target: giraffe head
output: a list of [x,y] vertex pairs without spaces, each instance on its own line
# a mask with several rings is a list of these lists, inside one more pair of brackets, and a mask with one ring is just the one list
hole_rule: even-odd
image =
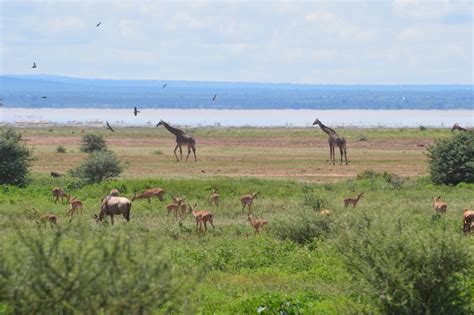
[[156,127],[160,127],[158,126],[164,125],[164,121],[162,120],[160,120],[158,124],[157,123]]
[[313,123],[313,125],[319,125],[321,123],[319,119],[316,119]]

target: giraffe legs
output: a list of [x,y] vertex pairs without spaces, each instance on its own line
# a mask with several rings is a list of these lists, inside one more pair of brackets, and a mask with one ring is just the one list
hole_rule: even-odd
[[335,165],[335,148],[333,144],[330,144],[330,159],[329,164]]
[[185,162],[187,162],[188,159],[191,152],[191,150],[188,146],[188,154],[187,154]]
[[195,162],[197,162],[196,151],[195,147],[192,147],[193,155],[194,153]]
[[174,150],[174,154],[177,160],[178,163],[179,161],[178,157],[176,153],[176,152],[179,147],[180,149],[179,145],[177,145]]
[[344,152],[342,147],[339,148],[340,152],[340,163],[342,166]]
[[182,161],[183,158],[182,153],[182,148],[183,147],[179,146],[180,154],[180,160]]

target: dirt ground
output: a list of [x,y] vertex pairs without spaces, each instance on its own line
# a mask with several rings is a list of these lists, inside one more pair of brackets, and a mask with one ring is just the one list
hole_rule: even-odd
[[[104,134],[108,147],[117,153],[124,168],[123,177],[177,177],[228,176],[234,177],[249,176],[273,178],[288,178],[305,181],[330,181],[354,177],[364,170],[371,169],[378,172],[386,171],[403,176],[415,176],[427,174],[426,146],[434,142],[431,136],[410,136],[414,131],[387,136],[387,132],[372,132],[368,141],[358,141],[354,132],[346,131],[349,165],[328,165],[329,153],[327,138],[319,132],[309,133],[291,132],[283,133],[279,131],[252,129],[246,133],[250,136],[242,135],[242,128],[227,129],[226,135],[210,132],[196,132],[197,150],[198,160],[196,164],[191,154],[188,162],[177,162],[173,154],[175,140],[173,136],[165,132],[156,133],[156,129],[134,131],[132,129],[114,134]],[[37,160],[33,162],[33,172],[45,173],[55,171],[63,173],[80,164],[87,154],[80,152],[81,132],[70,130],[58,132],[39,132],[35,130],[23,130],[24,138],[27,144],[34,147],[34,154]],[[67,148],[67,153],[57,153],[56,149],[59,144]],[[341,158],[339,152],[336,148],[336,162]],[[183,147],[183,157],[188,153]]]

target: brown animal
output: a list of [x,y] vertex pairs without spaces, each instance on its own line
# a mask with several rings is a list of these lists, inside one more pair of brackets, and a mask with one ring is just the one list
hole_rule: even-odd
[[269,222],[263,219],[260,219],[256,220],[252,218],[254,216],[249,214],[248,215],[248,220],[249,222],[255,230],[255,234],[259,234],[259,229],[265,225]]
[[35,222],[39,225],[46,225],[47,221],[48,222],[52,225],[57,225],[57,216],[53,214],[48,214],[40,215],[39,211],[35,208],[32,209],[35,215],[39,216],[38,220]]
[[114,188],[114,189],[111,190],[109,195],[112,196],[118,197],[120,193],[119,190]]
[[463,216],[463,229],[464,233],[469,233],[472,231],[474,231],[474,211],[468,209],[464,209]]
[[254,199],[257,199],[257,194],[258,196],[259,192],[256,192],[250,195],[245,195],[240,198],[241,203],[242,207],[242,213],[244,213],[244,210],[247,205],[248,207],[248,214],[252,213],[251,212],[251,206],[253,202]]
[[54,189],[53,187],[52,193],[55,204],[56,202],[56,205],[59,200],[60,197],[61,199],[62,204],[65,201],[62,199],[66,198],[69,201],[70,196],[69,195],[65,193],[63,189],[59,187],[55,187]]
[[446,202],[442,201],[440,196],[436,197],[433,196],[433,203],[436,213],[440,214],[445,213],[446,213],[447,209],[447,205]]
[[452,128],[451,131],[452,132],[456,130],[458,130],[462,132],[467,131],[469,130],[458,125],[460,124],[456,123],[455,123]]
[[204,223],[204,232],[207,232],[207,222],[209,222],[215,230],[215,227],[213,223],[213,215],[211,212],[207,211],[197,211],[193,209],[198,205],[196,203],[194,206],[190,206],[188,207],[188,211],[192,214],[196,221],[196,229],[197,231],[199,226],[199,231],[202,231],[202,226]]
[[176,205],[181,205],[182,202],[184,202],[184,198],[179,197],[177,196],[173,196],[173,203]]
[[353,206],[353,208],[355,208],[360,199],[364,194],[363,192],[356,197],[358,198],[348,198],[344,200],[344,207],[347,208],[351,203]]
[[152,188],[144,191],[144,192],[137,196],[136,193],[134,195],[132,199],[132,201],[134,201],[138,199],[148,199],[149,204],[151,201],[149,200],[153,197],[157,197],[161,202],[165,200],[164,199],[163,197],[166,191],[160,188]]
[[102,203],[100,207],[100,212],[98,217],[95,213],[94,216],[97,222],[102,221],[107,215],[111,215],[111,224],[114,225],[114,215],[123,215],[128,222],[130,219],[130,214],[132,203],[127,198],[123,197],[118,197],[110,196],[105,198],[104,198]]
[[178,216],[178,212],[179,213],[181,217],[185,214],[187,206],[186,203],[182,202],[178,205],[179,204],[170,204],[166,206],[167,211],[168,209],[168,215],[167,213],[168,217],[170,213],[173,212],[175,213],[175,217],[177,220]]
[[73,216],[75,212],[81,211],[80,212],[82,216],[83,210],[83,203],[79,200],[74,197],[75,198],[73,198],[69,200],[70,206],[69,210],[67,213],[67,215]]
[[330,158],[329,163],[335,165],[335,147],[337,146],[340,151],[341,160],[340,164],[342,165],[343,157],[345,158],[345,164],[348,165],[347,158],[347,144],[345,138],[338,135],[336,131],[326,126],[317,118],[313,123],[313,125],[319,125],[322,130],[328,135],[328,140],[330,151]]
[[196,142],[193,136],[186,135],[184,131],[180,129],[171,126],[163,120],[159,120],[161,121],[155,127],[163,126],[176,137],[176,148],[173,150],[178,163],[180,160],[176,153],[176,152],[179,147],[181,160],[182,162],[182,146],[187,146],[188,152],[185,162],[187,161],[192,150],[195,158],[195,162],[197,162],[196,151]]
[[213,189],[211,193],[210,200],[211,205],[213,205],[218,207],[219,199],[219,194],[217,190],[215,189]]
[[330,210],[326,209],[321,209],[320,211],[320,215],[325,216],[327,217],[332,215],[332,212]]

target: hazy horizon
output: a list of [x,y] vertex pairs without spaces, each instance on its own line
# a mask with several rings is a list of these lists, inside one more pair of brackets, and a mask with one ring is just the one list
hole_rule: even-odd
[[[324,85],[473,85],[472,61],[473,3],[469,1],[411,1],[407,0],[379,1],[274,1],[252,2],[218,1],[193,1],[175,2],[142,0],[116,3],[108,1],[84,1],[2,0],[0,26],[0,75],[43,74],[93,79],[273,83]],[[33,61],[38,67],[32,70]]]

